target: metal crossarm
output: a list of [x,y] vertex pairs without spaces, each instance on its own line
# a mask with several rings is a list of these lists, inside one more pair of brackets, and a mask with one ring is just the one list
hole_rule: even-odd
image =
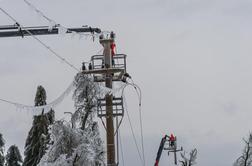
[[[45,26],[27,27],[21,27],[17,24],[13,25],[8,25],[0,26],[0,37],[14,37],[21,36],[21,37],[35,35],[48,35],[59,34],[60,25],[56,25],[51,28],[49,26]],[[82,27],[80,28],[68,28],[66,29],[66,33],[70,33],[74,32],[81,33],[101,33],[101,30],[98,28],[86,27]]]
[[[111,104],[113,111],[113,117],[120,116],[124,116],[124,115],[123,98],[121,97],[113,97],[112,106]],[[98,107],[97,109],[98,117],[103,118],[101,117],[106,117],[106,102],[105,98],[101,98],[103,99],[98,99]]]

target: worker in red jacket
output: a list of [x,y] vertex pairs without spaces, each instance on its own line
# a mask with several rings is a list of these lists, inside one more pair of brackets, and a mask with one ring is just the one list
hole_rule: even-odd
[[173,134],[171,134],[169,138],[170,144],[170,146],[174,146],[175,144],[175,138]]
[[113,67],[115,64],[114,58],[116,46],[117,45],[113,42],[111,45],[111,49],[112,63]]

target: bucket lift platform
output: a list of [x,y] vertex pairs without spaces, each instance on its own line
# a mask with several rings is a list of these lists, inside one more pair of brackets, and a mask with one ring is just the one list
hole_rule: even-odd
[[85,74],[93,74],[93,77],[95,82],[105,82],[106,76],[107,75],[111,75],[112,77],[112,81],[121,81],[122,79],[123,74],[127,73],[126,72],[126,55],[124,54],[115,54],[112,59],[112,66],[109,68],[106,67],[104,61],[104,55],[93,55],[91,58],[91,67],[93,67],[89,70],[87,70],[81,71]]

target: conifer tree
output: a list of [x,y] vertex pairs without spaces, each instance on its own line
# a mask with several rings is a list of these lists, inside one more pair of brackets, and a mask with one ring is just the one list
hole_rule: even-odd
[[[34,116],[32,128],[30,129],[25,145],[25,150],[24,154],[25,156],[23,166],[36,166],[40,161],[43,155],[45,154],[50,137],[48,131],[48,126],[52,124],[54,121],[54,112],[55,111],[51,110],[47,113],[43,113],[45,112],[43,110],[41,115]],[[38,86],[35,98],[35,106],[41,106],[46,105],[46,93],[45,89],[41,86]]]
[[21,166],[22,160],[22,158],[19,150],[17,146],[16,145],[12,145],[12,147],[11,145],[7,152],[6,159],[6,166]]
[[5,142],[1,133],[0,134],[0,166],[4,166],[4,162],[5,158],[4,157],[4,148]]

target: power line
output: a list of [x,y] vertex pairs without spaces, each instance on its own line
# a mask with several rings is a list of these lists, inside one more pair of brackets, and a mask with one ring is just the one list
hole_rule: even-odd
[[[60,26],[58,27],[62,30],[61,31],[73,33],[75,34],[76,32],[70,30],[64,26],[60,24],[57,24],[55,20],[52,19],[47,16],[33,4],[26,0],[23,0],[29,7],[33,9],[36,13],[44,18],[49,22],[51,26],[56,26],[54,25]],[[90,34],[85,34],[86,37],[91,36],[93,41],[94,41],[95,37],[98,38],[99,36],[99,34],[96,34],[92,33]],[[102,32],[105,33],[107,33],[107,31]],[[82,35],[79,34],[81,38]],[[85,26],[87,26],[86,24]]]
[[78,73],[79,71],[80,70],[64,58],[61,56],[46,44],[38,38],[32,34],[29,30],[25,29],[18,21],[7,12],[3,9],[0,6],[0,10],[5,14],[12,20],[22,29],[24,30],[29,34],[37,41],[48,50],[59,59],[65,63],[73,69],[77,71]]
[[32,4],[28,1],[26,0],[24,0],[24,2],[38,13],[48,21],[51,22],[55,22],[56,25],[56,22],[48,17],[42,12],[38,9]]
[[[23,104],[8,100],[1,98],[0,97],[0,101],[13,105],[19,109],[31,110],[36,111],[40,111],[44,109],[45,110],[50,110],[50,109],[55,107],[62,102],[65,98],[66,97],[71,93],[76,85],[76,82],[73,81],[64,91],[60,96],[51,102],[46,105],[40,106],[31,106]],[[114,93],[116,93],[122,89],[123,88],[119,88],[112,90],[114,89],[107,88],[93,82],[92,82],[94,86],[93,88],[98,88],[100,93],[100,95],[104,95]],[[121,120],[120,123],[121,125]]]
[[[142,102],[142,94],[141,89],[137,84],[136,85],[132,79],[131,78],[132,83],[127,82],[127,84],[123,87],[122,94],[123,98],[124,96],[124,91],[127,86],[132,86],[135,90],[138,96],[139,104],[139,110],[138,108],[139,112],[140,125],[141,141],[142,155],[143,159],[142,162],[143,160],[143,165],[145,165],[145,155],[144,144],[143,129],[142,114],[141,108]],[[138,91],[139,89],[139,93]],[[127,111],[126,113],[128,113]],[[131,125],[131,122],[130,123]]]
[[[136,91],[137,94],[139,98],[139,114],[140,124],[141,136],[142,152],[144,164],[145,166],[145,155],[144,144],[143,129],[142,114],[142,108],[141,110],[142,106],[142,94],[141,89],[138,85],[134,83],[132,79],[133,84],[132,82],[132,85]],[[137,90],[138,88],[139,92]]]
[[45,112],[50,111],[50,109],[54,108],[59,104],[66,98],[64,97],[67,97],[72,91],[74,87],[74,82],[72,82],[60,96],[51,102],[46,105],[40,106],[31,106],[23,104],[22,104],[8,100],[0,98],[0,101],[13,105],[17,108],[19,109],[30,110],[37,112],[41,112],[43,109]]
[[131,133],[133,137],[134,142],[139,156],[139,158],[142,164],[143,164],[143,159],[142,159],[140,151],[138,145],[135,134],[133,128],[131,120],[127,109],[127,104],[126,103],[125,96],[123,95],[125,106],[126,113],[128,121],[129,121]]

